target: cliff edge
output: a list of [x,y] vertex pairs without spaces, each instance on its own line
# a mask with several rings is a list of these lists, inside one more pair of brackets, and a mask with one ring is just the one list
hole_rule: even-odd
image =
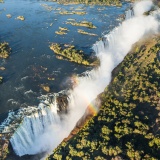
[[77,134],[72,137],[68,141],[64,141],[54,150],[52,155],[48,158],[49,160],[58,159],[72,160],[87,159],[85,160],[93,159],[97,160],[110,159],[114,160],[129,159],[160,159],[160,67],[160,35],[155,35],[155,36],[142,40],[134,45],[132,51],[124,58],[123,62],[114,69],[112,73],[113,77],[111,82],[100,96],[101,104],[99,113],[91,118],[82,128]]

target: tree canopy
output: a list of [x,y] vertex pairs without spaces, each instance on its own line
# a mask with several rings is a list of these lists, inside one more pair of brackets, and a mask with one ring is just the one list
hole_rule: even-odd
[[123,62],[114,69],[112,73],[113,77],[111,82],[100,96],[101,102],[101,107],[99,113],[90,119],[76,135],[66,142],[62,142],[53,152],[53,154],[47,159],[51,160],[56,159],[76,160],[83,159],[85,160],[124,159],[138,160],[143,159],[160,159],[160,104],[160,61],[158,58],[158,52],[160,49],[160,37],[153,37],[148,40],[139,42],[140,43],[135,44],[131,52],[124,58]]

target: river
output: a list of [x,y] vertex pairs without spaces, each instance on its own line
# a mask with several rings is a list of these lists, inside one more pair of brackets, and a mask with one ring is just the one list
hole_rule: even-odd
[[[0,4],[0,42],[7,41],[12,49],[10,57],[6,60],[2,59],[0,61],[0,65],[7,69],[3,71],[0,71],[0,75],[4,76],[4,81],[0,86],[0,111],[1,115],[0,117],[1,123],[6,118],[9,111],[12,110],[16,110],[30,106],[37,106],[40,102],[39,96],[48,94],[41,88],[42,84],[50,87],[50,92],[55,93],[67,88],[70,88],[69,81],[69,77],[75,74],[79,74],[92,69],[92,67],[88,67],[57,59],[54,54],[49,48],[51,42],[66,44],[73,44],[78,48],[84,50],[86,54],[90,54],[93,52],[92,47],[97,41],[121,23],[123,15],[130,3],[123,3],[122,7],[108,6],[88,6],[83,4],[75,5],[61,5],[54,2],[40,1],[36,1],[12,0],[14,1],[5,0],[5,2]],[[77,21],[82,21],[82,20],[91,22],[98,28],[94,29],[74,26],[65,23],[70,19],[74,19]],[[58,13],[63,10],[73,11],[73,10],[77,11],[79,8],[86,12],[85,16],[73,14],[69,15],[62,15]],[[57,35],[55,31],[59,30],[59,27],[66,27],[70,31],[65,35]],[[98,35],[96,36],[82,35],[77,32],[78,28],[93,33]],[[24,16],[25,20],[21,21],[16,18],[19,16]],[[7,18],[6,14],[11,14],[11,18]],[[51,10],[43,6],[50,6]],[[53,81],[47,79],[49,78],[54,78]]]
[[[68,87],[67,83],[67,79],[74,74],[79,74],[92,68],[56,59],[54,53],[49,48],[50,42],[72,44],[81,49],[89,53],[93,44],[101,37],[120,23],[119,16],[124,13],[128,4],[125,2],[121,8],[118,7],[90,6],[80,4],[78,5],[61,5],[54,2],[39,1],[33,0],[5,0],[5,3],[0,3],[0,42],[8,42],[12,50],[12,52],[9,58],[5,60],[0,59],[0,66],[3,66],[7,69],[4,71],[0,71],[0,75],[4,76],[4,82],[0,86],[0,113],[6,113],[10,110],[14,110],[19,108],[33,105],[37,105],[40,101],[36,98],[45,93],[40,86],[43,84],[50,86],[51,92],[57,92]],[[95,29],[90,29],[82,27],[73,26],[65,23],[68,19],[76,19],[76,21],[81,21],[83,20],[90,21],[98,27]],[[83,8],[86,13],[84,16],[74,14],[72,15],[63,15],[59,14],[60,9],[68,10],[69,11],[78,9],[76,8]],[[69,31],[67,35],[58,35],[54,32],[58,30],[58,27],[66,27]],[[76,29],[80,29],[97,34],[99,36],[92,36],[79,34]],[[43,3],[53,8],[49,11],[43,7]],[[21,21],[16,19],[19,15],[24,16],[25,20]],[[47,77],[51,77],[55,79],[54,81],[49,81]],[[11,14],[12,18],[7,18],[6,14]]]

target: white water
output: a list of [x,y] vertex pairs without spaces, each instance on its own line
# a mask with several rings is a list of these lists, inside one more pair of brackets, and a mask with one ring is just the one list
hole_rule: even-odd
[[[151,15],[147,17],[143,16],[143,12],[147,11],[153,6],[152,2],[147,0],[142,2],[136,3],[134,6],[134,11],[135,17],[130,14],[133,17],[128,17],[121,25],[110,32],[110,34],[106,35],[103,41],[100,41],[93,45],[93,49],[94,49],[101,63],[100,68],[92,70],[89,74],[90,76],[85,77],[77,78],[78,84],[74,89],[70,91],[69,95],[70,99],[69,108],[70,109],[69,114],[63,117],[63,121],[62,122],[57,114],[56,102],[49,104],[49,106],[41,104],[39,106],[39,113],[37,109],[34,114],[25,118],[20,126],[14,134],[10,140],[11,143],[16,154],[20,156],[27,154],[36,154],[40,152],[50,151],[58,145],[69,133],[74,127],[76,123],[84,113],[86,109],[90,102],[94,100],[98,94],[102,92],[109,83],[111,79],[111,73],[114,68],[120,63],[129,51],[134,43],[145,36],[150,34],[154,34],[158,32],[159,23],[156,17],[160,12],[158,11]],[[135,9],[139,4],[141,3],[140,11],[137,9]]]
[[[57,113],[57,105],[55,100],[50,106],[45,106],[42,104],[39,105],[39,111],[37,111],[33,114],[24,118],[23,123],[17,130],[14,134],[14,135],[10,140],[15,151],[17,155],[24,155],[21,153],[25,153],[27,149],[31,149],[30,147],[34,146],[35,148],[35,141],[37,137],[37,135],[41,135],[48,131],[48,126],[53,124],[60,125],[60,118]],[[45,140],[44,138],[43,140]]]
[[153,2],[150,0],[144,0],[142,1],[141,1],[134,3],[133,7],[131,6],[129,10],[126,11],[125,16],[125,20],[127,20],[133,17],[134,16],[139,16],[143,15],[143,13],[151,10],[154,6]]
[[134,16],[134,12],[132,7],[130,7],[125,13],[125,20],[127,20],[133,17]]

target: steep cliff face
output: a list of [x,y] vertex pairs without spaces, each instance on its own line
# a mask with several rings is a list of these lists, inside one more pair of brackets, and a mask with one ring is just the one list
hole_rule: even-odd
[[88,159],[127,159],[160,159],[160,87],[160,35],[157,35],[145,40],[143,40],[134,45],[132,51],[124,58],[123,62],[116,67],[112,73],[113,77],[111,82],[109,85],[100,96],[101,106],[99,113],[90,119],[77,134],[67,141],[61,143],[59,146],[48,159]]

